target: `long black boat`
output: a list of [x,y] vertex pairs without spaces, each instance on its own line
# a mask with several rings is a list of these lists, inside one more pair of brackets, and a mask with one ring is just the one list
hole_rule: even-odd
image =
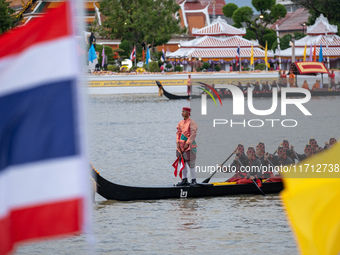
[[[340,96],[340,91],[310,91],[312,97],[329,96]],[[255,92],[251,95],[255,98],[272,98],[272,92],[270,91],[268,92]],[[287,93],[286,96],[290,98],[295,97],[305,97],[305,94],[301,93]],[[224,91],[222,88],[223,92],[218,95],[222,98],[232,98],[232,94],[230,93],[224,93]],[[202,96],[200,95],[193,95],[190,97],[195,98],[199,98]],[[278,97],[281,97],[281,92],[278,92]],[[244,95],[246,98],[248,94],[245,91]]]
[[161,89],[163,90],[163,92],[164,96],[168,98],[169,99],[173,100],[184,99],[190,99],[190,96],[186,95],[188,96],[180,95],[182,96],[178,95],[175,95],[170,93],[166,91],[161,83],[162,82],[156,81],[157,86]]
[[[224,196],[245,194],[256,195],[260,195],[261,193],[257,187],[253,184],[240,184],[218,185],[201,183],[197,187],[183,186],[166,186],[144,187],[125,186],[113,183],[104,178],[96,171],[92,169],[92,175],[96,182],[96,191],[103,197],[109,200],[127,201],[132,200],[154,200],[176,198],[190,198],[207,197]],[[264,193],[267,194],[279,193],[283,188],[282,182],[278,182],[266,183],[264,182],[261,188]]]
[[[191,99],[200,98],[202,94],[196,94],[189,96],[181,96],[172,94],[166,91],[159,81],[156,81],[157,84],[163,91],[164,96],[171,100],[176,99],[188,99],[193,98]],[[312,97],[329,96],[340,96],[340,91],[316,90],[318,91],[310,91]],[[256,98],[272,98],[272,91],[266,92],[261,92],[253,92],[253,97]],[[219,96],[222,98],[232,98],[232,94],[224,89],[216,89],[220,91]],[[305,94],[301,93],[287,93],[286,96],[290,98],[295,97],[305,97]],[[280,90],[278,93],[278,97],[281,97],[281,93]],[[244,92],[244,96],[247,97],[247,92]]]

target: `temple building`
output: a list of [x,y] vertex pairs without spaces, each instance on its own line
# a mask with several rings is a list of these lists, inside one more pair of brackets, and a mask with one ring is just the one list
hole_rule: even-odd
[[[22,16],[22,19],[18,25],[24,25],[36,18],[41,17],[41,15],[49,10],[54,8],[60,5],[62,1],[44,0],[12,0],[10,3],[10,7],[16,11],[15,15]],[[84,1],[84,5],[85,25],[87,30],[92,24],[96,18],[99,23],[101,23],[101,16],[99,12],[99,3],[91,1]]]
[[[190,61],[191,59],[195,58],[214,65],[220,65],[222,70],[229,71],[231,66],[233,70],[240,70],[236,65],[237,61],[236,58],[238,46],[240,49],[240,57],[243,68],[250,68],[251,48],[253,44],[254,63],[264,63],[265,55],[265,51],[261,49],[258,41],[250,41],[242,37],[247,33],[245,28],[238,29],[230,25],[222,18],[218,17],[217,19],[213,20],[211,24],[200,29],[192,28],[192,35],[197,38],[189,41],[182,41],[179,45],[180,49],[174,52],[167,52],[166,58],[167,56],[174,65],[180,64],[184,65],[184,69],[188,71],[191,70]],[[276,62],[272,51],[268,51],[268,62],[272,63]]]
[[[321,14],[316,20],[315,24],[307,27],[307,36],[295,41],[295,51],[293,54],[293,47],[281,51],[277,50],[276,51],[275,55],[281,59],[282,69],[289,70],[290,65],[292,61],[292,56],[295,55],[296,61],[303,61],[304,55],[305,46],[307,46],[306,53],[306,61],[310,60],[310,56],[313,55],[314,47],[316,48],[316,61],[319,61],[320,49],[322,44],[322,52],[323,60],[327,68],[340,68],[340,37],[337,35],[338,31],[338,27],[335,25],[330,25],[327,18]],[[312,48],[312,54],[311,53],[311,46]]]

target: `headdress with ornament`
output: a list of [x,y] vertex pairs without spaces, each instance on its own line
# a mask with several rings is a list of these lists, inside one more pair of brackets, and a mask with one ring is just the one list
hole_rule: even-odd
[[257,148],[259,148],[263,154],[264,152],[265,154],[265,143],[264,145],[263,141],[262,141],[258,143],[256,147]]
[[331,139],[330,137],[329,144],[330,145],[332,145],[336,143],[338,141],[336,139],[332,137]]
[[277,150],[277,153],[280,154],[282,153],[282,156],[284,159],[287,158],[286,147],[280,145]]
[[250,146],[250,148],[249,146],[247,150],[247,154],[250,153],[251,153],[252,157],[253,160],[255,157],[255,151],[254,147]]

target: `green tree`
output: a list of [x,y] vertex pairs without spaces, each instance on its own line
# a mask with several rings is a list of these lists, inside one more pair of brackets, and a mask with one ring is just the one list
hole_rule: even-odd
[[[292,46],[290,46],[290,42],[291,42],[293,38],[292,34],[288,34],[284,35],[281,39],[280,37],[280,49],[283,50],[288,48]],[[304,37],[305,35],[303,33],[299,32],[295,32],[293,33],[296,41],[297,40],[298,40]],[[275,47],[277,47],[277,43],[275,43]]]
[[9,7],[10,4],[11,3],[5,0],[0,0],[0,34],[1,34],[10,29],[11,29],[18,20],[17,18],[12,17],[12,15],[14,12],[14,10]]
[[238,10],[238,6],[237,5],[233,3],[229,3],[229,4],[224,5],[222,9],[223,14],[227,17],[230,17],[231,18],[233,14],[233,13],[237,8]]
[[124,52],[119,54],[122,55],[120,56],[125,57],[129,55],[130,48],[130,44],[128,40],[124,39],[122,39],[120,44],[119,45],[119,49],[123,50]]
[[246,35],[244,36],[243,37],[248,40],[256,40],[257,38],[256,39],[256,34],[252,31],[247,28],[246,29]]
[[[308,19],[308,25],[311,25],[315,23],[316,18],[320,16],[320,14],[323,14],[329,20],[330,24],[338,25],[338,29],[340,26],[340,7],[339,0],[322,0],[324,1],[316,0],[292,0],[293,3],[304,7],[308,10],[309,10],[310,15]],[[338,30],[338,34],[340,35],[340,30]]]
[[273,49],[274,51],[273,45],[274,47],[274,43],[277,41],[277,38],[275,30],[269,29],[265,29],[265,32],[263,36],[263,39],[264,45],[267,41],[268,50]]
[[252,22],[253,11],[251,7],[247,6],[246,6],[239,8],[233,12],[232,18],[235,24],[234,25],[234,26],[239,28],[243,26],[242,25],[243,22],[247,24],[248,25],[250,25]]
[[210,66],[209,62],[204,62],[203,64],[203,68],[207,70],[208,68],[209,70]]
[[[256,39],[259,41],[260,45],[265,46],[265,42],[268,41],[268,48],[272,48],[274,44],[276,37],[274,30],[268,30],[267,27],[268,25],[276,22],[280,18],[284,17],[286,14],[286,10],[284,6],[280,4],[276,4],[276,0],[252,0],[252,4],[254,8],[262,14],[258,17],[253,18],[253,11],[251,7],[247,6],[241,7],[236,9],[232,6],[228,9],[229,11],[225,12],[227,17],[232,17],[235,27],[241,27],[245,25],[247,32],[244,38],[251,39]],[[232,15],[231,15],[230,11],[234,8]]]
[[181,31],[179,24],[181,19],[177,19],[172,15],[179,11],[180,7],[176,4],[175,0],[126,0],[122,1],[118,0],[103,0],[100,4],[100,11],[105,16],[100,33],[102,35],[127,41],[129,45],[129,51],[130,53],[135,44],[138,47],[149,44],[153,47],[167,42],[173,34],[180,33]]

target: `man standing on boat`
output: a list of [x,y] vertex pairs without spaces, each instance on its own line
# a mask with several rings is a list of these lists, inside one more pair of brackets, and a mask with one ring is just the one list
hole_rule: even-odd
[[185,165],[182,171],[183,180],[175,186],[182,186],[189,185],[188,178],[188,172],[190,169],[190,175],[192,180],[191,182],[191,186],[197,185],[196,179],[195,164],[196,155],[197,149],[196,150],[197,145],[195,141],[195,136],[196,138],[198,126],[196,122],[190,118],[190,114],[191,110],[189,107],[183,107],[182,112],[182,116],[184,119],[178,123],[177,127],[176,140],[177,145],[176,156],[179,157],[183,157],[184,163]]
[[188,76],[187,85],[187,91],[189,97],[191,94],[192,88],[192,84],[191,75]]

